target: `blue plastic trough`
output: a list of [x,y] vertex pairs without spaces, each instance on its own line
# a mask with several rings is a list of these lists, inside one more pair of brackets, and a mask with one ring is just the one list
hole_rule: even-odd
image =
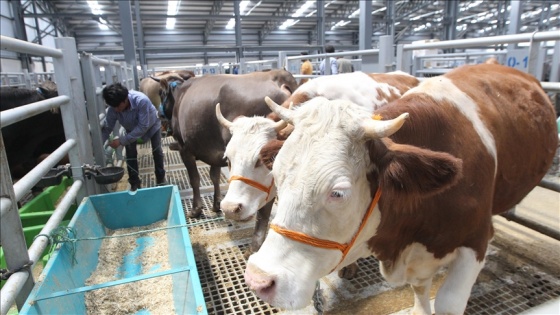
[[[135,259],[123,261],[121,268],[126,271],[119,280],[89,286],[85,286],[85,281],[97,267],[99,251],[102,243],[101,239],[74,242],[74,257],[72,255],[72,243],[63,243],[48,261],[41,277],[42,281],[37,282],[20,313],[21,314],[86,314],[85,294],[89,291],[127,284],[157,277],[172,276],[174,308],[177,314],[207,314],[197,269],[177,187],[169,186],[141,189],[134,194],[127,192],[118,192],[88,197],[81,203],[69,225],[75,230],[78,239],[106,237],[106,229],[114,230],[149,225],[167,218],[167,226],[182,226],[167,229],[169,253],[168,260],[172,269],[141,274],[141,266],[135,266]],[[139,245],[137,249],[139,256],[144,246]],[[136,314],[149,314],[147,310],[141,310]],[[158,299],[157,294],[149,298]]]

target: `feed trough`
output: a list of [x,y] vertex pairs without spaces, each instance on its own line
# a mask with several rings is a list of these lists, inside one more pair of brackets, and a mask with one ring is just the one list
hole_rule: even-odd
[[[173,304],[172,308],[175,314],[207,314],[187,226],[183,213],[179,192],[176,186],[168,186],[140,189],[134,193],[120,192],[91,196],[87,198],[81,203],[69,225],[68,238],[75,241],[62,242],[49,261],[19,314],[94,314],[101,310],[91,308],[91,304],[87,304],[88,295],[116,288],[108,294],[111,298],[120,295],[134,305],[138,305],[140,301],[126,294],[126,287],[137,288],[149,282],[158,283],[166,279],[170,284]],[[110,238],[117,248],[124,246],[126,238],[131,238],[136,247],[122,259],[118,259],[116,270],[108,270],[116,276],[104,282],[88,283],[89,279],[106,260],[102,258],[103,242]],[[169,250],[165,257],[157,257],[161,262],[147,266],[144,257],[152,254],[148,253],[149,248],[158,243],[151,238],[155,228],[145,228],[161,223],[158,233],[163,231],[164,240]],[[162,297],[162,293],[155,290],[144,296],[150,303]],[[117,231],[133,228],[141,232],[115,237]],[[131,313],[144,314],[157,313],[158,311],[142,308]]]

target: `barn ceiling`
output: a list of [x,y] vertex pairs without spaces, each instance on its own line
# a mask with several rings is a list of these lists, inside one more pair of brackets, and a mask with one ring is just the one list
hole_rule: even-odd
[[[260,59],[277,55],[280,50],[289,51],[316,50],[322,47],[319,43],[317,5],[324,5],[324,44],[334,44],[337,50],[355,50],[359,48],[359,0],[334,0],[316,1],[294,0],[241,1],[241,45],[247,59]],[[226,27],[234,17],[234,1],[183,0],[178,2],[177,11],[168,13],[168,0],[131,0],[129,5],[137,51],[143,51],[149,59],[174,59],[178,58],[209,61],[226,56],[234,56],[237,48],[235,28]],[[123,55],[123,36],[131,36],[120,23],[123,19],[122,6],[117,0],[65,0],[33,1],[23,0],[22,5],[25,21],[29,28],[35,18],[50,22],[56,30],[57,36],[67,36],[76,38],[78,51],[85,51],[98,55]],[[394,0],[394,17],[391,22],[386,0],[372,0],[373,47],[378,36],[394,32],[396,43],[408,43],[412,40],[434,38],[443,39],[447,22],[445,1],[411,0]],[[478,1],[460,0],[457,11],[455,38],[471,38],[485,36],[503,35],[508,33],[511,0]],[[522,2],[520,32],[525,33],[537,30],[554,30],[560,27],[560,9],[557,1],[527,0]],[[176,18],[174,29],[166,29],[167,18]],[[284,29],[280,28],[289,18],[298,22]],[[301,7],[300,17],[292,17]],[[302,8],[307,1],[309,6]]]

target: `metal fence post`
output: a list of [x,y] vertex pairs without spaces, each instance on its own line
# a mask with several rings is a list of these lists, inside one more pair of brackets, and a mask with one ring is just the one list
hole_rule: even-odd
[[[2,245],[8,270],[13,271],[29,263],[29,256],[17,205],[17,200],[14,191],[13,184],[10,173],[2,134],[0,130],[0,170],[3,175],[0,185],[2,193],[2,203],[8,202],[11,204],[8,211],[3,214],[0,221],[0,238]],[[16,303],[19,311],[33,288],[34,284],[31,268],[27,268],[28,276],[20,292],[16,297]],[[11,306],[9,305],[2,305],[2,310]]]
[[78,145],[69,151],[69,155],[72,171],[72,177],[76,178],[83,181],[84,185],[77,195],[79,201],[89,195],[97,193],[96,183],[91,179],[86,179],[82,168],[83,164],[93,164],[93,155],[91,146],[92,140],[90,134],[85,105],[84,91],[76,46],[74,38],[56,38],[55,43],[56,47],[64,52],[64,57],[53,57],[53,62],[58,91],[62,95],[67,95],[71,98],[71,103],[61,107],[65,133],[67,139],[76,139]]
[[87,110],[92,140],[95,163],[96,165],[105,166],[104,159],[104,152],[99,117],[99,113],[97,109],[99,107],[97,103],[98,100],[96,90],[97,85],[94,74],[94,68],[92,60],[92,55],[89,53],[82,53],[80,60],[81,67],[85,90],[85,94],[87,103]]

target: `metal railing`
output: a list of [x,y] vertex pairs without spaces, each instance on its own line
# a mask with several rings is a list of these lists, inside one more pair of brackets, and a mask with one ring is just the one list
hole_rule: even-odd
[[0,314],[6,314],[15,301],[19,310],[35,285],[31,270],[46,247],[45,239],[37,238],[28,250],[24,236],[17,202],[65,155],[69,156],[74,183],[41,232],[46,235],[59,225],[72,203],[99,190],[94,181],[85,177],[81,166],[94,163],[90,146],[91,140],[85,110],[84,88],[82,82],[75,42],[74,38],[55,38],[56,48],[51,48],[0,35],[0,48],[26,54],[52,57],[59,96],[54,98],[4,111],[0,118],[0,127],[3,128],[31,116],[39,114],[53,108],[60,107],[66,140],[62,145],[15,184],[12,183],[3,138],[0,131],[0,177],[3,196],[0,200],[1,229],[0,236],[8,270],[18,270],[32,261],[31,267],[26,268],[11,275],[0,292]]

